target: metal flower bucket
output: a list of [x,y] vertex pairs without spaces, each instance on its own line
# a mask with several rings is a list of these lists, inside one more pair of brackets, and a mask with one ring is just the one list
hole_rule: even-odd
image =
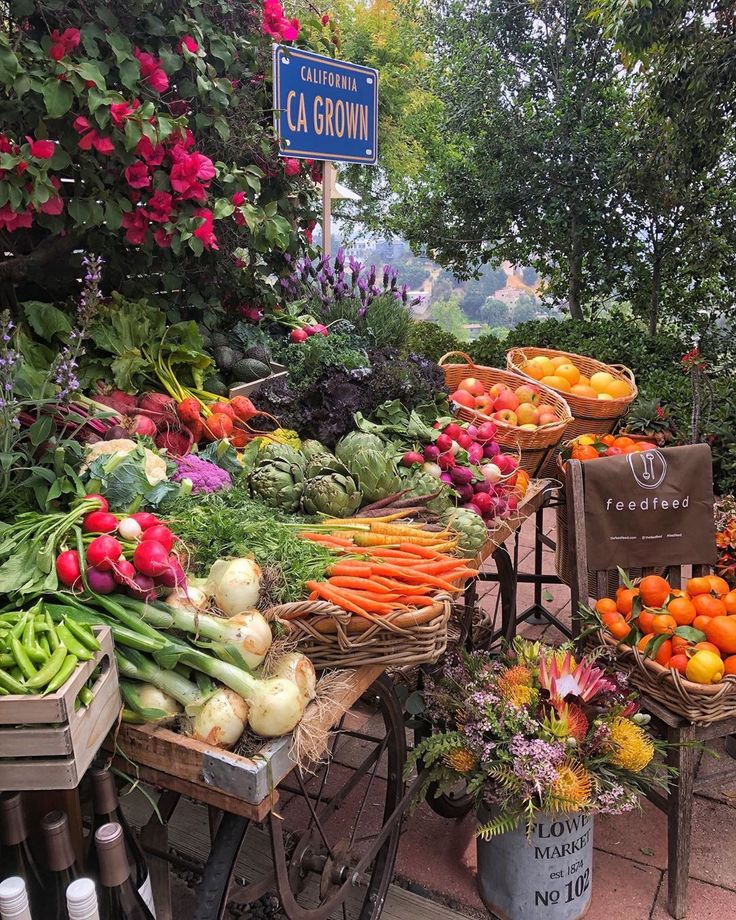
[[[502,920],[578,920],[586,914],[590,905],[592,890],[593,817],[578,814],[563,815],[541,815],[535,823],[531,837],[527,838],[525,825],[485,841],[477,839],[477,872],[480,897],[489,911]],[[487,823],[490,817],[482,808],[479,813],[480,823]]]

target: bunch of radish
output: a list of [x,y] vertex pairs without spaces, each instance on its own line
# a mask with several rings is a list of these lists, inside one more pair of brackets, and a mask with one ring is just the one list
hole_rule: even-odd
[[150,600],[186,585],[186,576],[175,551],[176,535],[154,515],[148,512],[120,515],[110,512],[108,503],[102,495],[87,495],[86,499],[96,498],[99,509],[89,512],[82,520],[82,537],[83,559],[78,549],[67,549],[56,557],[56,574],[61,583],[76,590],[86,587],[98,594],[109,594],[122,589],[135,598]]
[[438,432],[434,441],[419,451],[410,451],[403,456],[402,463],[408,467],[420,466],[424,471],[452,488],[457,495],[460,505],[477,513],[488,523],[495,519],[508,517],[518,506],[517,488],[519,477],[519,457],[503,453],[495,438],[497,428],[491,421],[476,425],[466,425],[453,421],[443,427],[438,422],[435,426]]

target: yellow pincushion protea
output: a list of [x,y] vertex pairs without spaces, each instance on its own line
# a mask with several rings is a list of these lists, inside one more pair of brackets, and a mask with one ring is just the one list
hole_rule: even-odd
[[645,731],[639,726],[627,718],[616,718],[610,726],[612,744],[615,748],[610,762],[616,766],[634,773],[638,773],[645,769],[654,756],[655,750],[653,743]]
[[478,763],[476,758],[468,749],[460,748],[445,755],[443,759],[446,765],[457,772],[463,774],[470,773],[476,768]]
[[580,764],[572,761],[566,761],[557,767],[558,777],[550,788],[553,799],[550,805],[550,811],[575,811],[589,805],[594,784],[593,775]]
[[531,703],[536,698],[536,690],[531,686],[532,676],[531,670],[523,665],[516,665],[509,668],[498,678],[497,689],[502,699],[518,707],[522,707]]

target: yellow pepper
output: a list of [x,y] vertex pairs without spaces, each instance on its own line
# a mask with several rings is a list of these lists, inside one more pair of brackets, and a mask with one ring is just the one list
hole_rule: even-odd
[[707,650],[699,650],[690,658],[686,670],[686,678],[694,682],[705,684],[710,684],[719,682],[722,678],[724,674],[724,664],[720,656],[714,652]]

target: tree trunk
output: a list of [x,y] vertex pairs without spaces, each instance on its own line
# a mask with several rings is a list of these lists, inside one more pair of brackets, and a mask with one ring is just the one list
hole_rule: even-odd
[[661,258],[657,255],[655,255],[652,272],[652,280],[650,296],[649,321],[649,331],[652,336],[656,335],[657,331],[659,304],[661,284]]
[[582,282],[582,276],[583,254],[580,240],[575,231],[575,223],[573,219],[572,232],[572,242],[569,261],[568,303],[570,315],[573,319],[580,320],[584,319],[582,305],[580,301]]

